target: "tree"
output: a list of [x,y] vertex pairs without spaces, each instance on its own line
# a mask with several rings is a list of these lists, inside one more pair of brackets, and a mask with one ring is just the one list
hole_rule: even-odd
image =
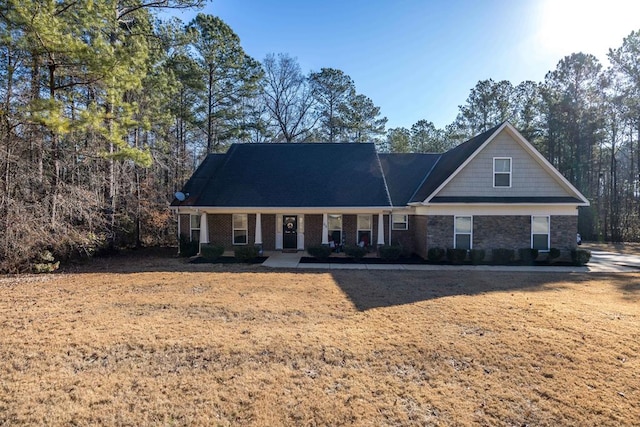
[[262,92],[264,103],[270,115],[274,127],[278,130],[276,139],[282,139],[287,142],[293,142],[306,139],[305,138],[318,121],[318,117],[314,110],[316,103],[307,77],[303,75],[297,60],[285,54],[270,54],[262,61],[265,73],[262,85]]
[[311,73],[309,78],[313,96],[317,103],[317,106],[320,117],[319,121],[320,125],[319,131],[322,139],[328,142],[335,142],[340,138],[344,125],[344,121],[340,116],[340,112],[346,111],[347,105],[350,99],[354,96],[355,88],[354,82],[350,77],[340,70],[329,68],[322,68],[320,72],[315,73]]
[[500,123],[511,118],[514,114],[513,94],[514,90],[512,84],[506,81],[495,82],[491,79],[479,81],[471,91],[465,105],[459,106],[460,112],[456,120],[460,129],[464,129],[466,134],[469,138],[483,132]]
[[411,126],[411,151],[418,153],[439,153],[447,151],[447,149],[451,148],[445,139],[442,131],[436,128],[432,122],[425,120],[420,120]]
[[373,101],[364,95],[360,94],[349,98],[348,103],[342,105],[340,109],[344,128],[348,139],[354,142],[372,142],[385,133],[386,117],[380,117],[380,108],[374,105]]
[[394,153],[411,153],[411,132],[407,129],[403,127],[393,128],[388,130],[387,135],[387,147],[389,152]]
[[199,13],[187,28],[194,36],[193,46],[198,55],[198,61],[202,67],[205,80],[206,91],[203,97],[204,129],[207,136],[207,153],[215,151],[221,143],[239,136],[244,129],[241,128],[243,111],[240,107],[243,100],[256,97],[258,89],[258,82],[262,76],[261,66],[254,60],[246,55],[240,44],[240,40],[233,30],[218,17]]
[[562,173],[566,176],[588,197],[592,194],[595,183],[591,168],[593,157],[593,150],[598,138],[598,131],[601,127],[599,82],[601,66],[598,60],[592,55],[577,53],[566,57],[561,60],[554,71],[549,72],[545,78],[543,93],[547,117],[547,132],[548,156],[559,168]]

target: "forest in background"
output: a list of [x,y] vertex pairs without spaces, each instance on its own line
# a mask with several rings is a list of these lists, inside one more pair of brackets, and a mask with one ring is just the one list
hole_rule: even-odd
[[640,241],[640,31],[633,32],[609,51],[607,65],[588,53],[575,53],[562,59],[540,82],[479,81],[461,106],[456,120],[441,130],[425,118],[407,128],[386,129],[387,120],[369,97],[357,92],[355,82],[342,70],[326,68],[305,73],[290,53],[269,54],[260,61],[245,54],[238,35],[217,16],[199,14],[188,24],[175,19],[161,21],[158,14],[169,9],[202,7],[203,0],[110,0],[79,2],[71,0],[0,0],[0,239],[0,272],[25,271],[40,263],[89,256],[101,251],[127,247],[176,244],[176,223],[167,206],[207,153],[224,151],[233,143],[306,142],[375,142],[382,152],[442,152],[507,119],[592,202],[580,212],[579,230],[585,239],[612,241]]

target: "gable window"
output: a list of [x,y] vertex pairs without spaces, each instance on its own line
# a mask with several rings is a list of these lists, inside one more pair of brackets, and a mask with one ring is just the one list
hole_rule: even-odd
[[237,244],[240,245],[248,243],[248,219],[247,214],[233,214],[233,244]]
[[200,216],[198,215],[191,214],[190,217],[190,237],[191,241],[199,241],[200,233]]
[[362,247],[366,247],[370,246],[371,242],[372,224],[372,219],[371,215],[357,215],[357,240],[358,244]]
[[402,214],[392,214],[392,229],[395,230],[408,230],[408,215]]
[[334,242],[334,245],[342,245],[342,215],[336,214],[328,214],[328,224],[329,240]]
[[549,250],[550,242],[550,232],[549,234],[550,226],[550,220],[549,216],[532,216],[531,229],[532,236],[531,239],[532,249],[537,249],[541,251],[545,251]]
[[494,187],[511,187],[512,162],[512,158],[502,157],[495,157],[493,161]]
[[454,248],[459,249],[466,249],[468,250],[472,248],[472,216],[456,216],[454,219]]

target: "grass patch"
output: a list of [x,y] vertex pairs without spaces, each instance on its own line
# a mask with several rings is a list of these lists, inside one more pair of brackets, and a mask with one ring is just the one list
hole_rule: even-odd
[[454,272],[369,271],[295,272],[269,270],[257,265],[196,265],[173,258],[135,258],[113,257],[61,274],[0,277],[0,425],[420,425],[634,425],[640,417],[639,353],[640,274],[588,274],[477,272],[471,275]]

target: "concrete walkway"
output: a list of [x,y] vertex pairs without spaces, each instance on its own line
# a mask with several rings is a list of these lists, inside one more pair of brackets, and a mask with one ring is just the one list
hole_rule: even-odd
[[640,272],[640,256],[632,260],[627,256],[620,256],[616,257],[609,253],[603,252],[592,252],[592,261],[585,267],[563,266],[510,266],[464,265],[460,266],[417,264],[364,264],[318,263],[300,263],[301,256],[308,256],[305,252],[291,253],[284,253],[275,251],[264,254],[270,257],[261,265],[272,268],[303,269],[325,269],[332,270],[341,269],[364,270],[403,270],[426,271],[499,271],[524,272]]
[[592,256],[588,265],[583,267],[571,266],[510,266],[464,265],[460,266],[417,264],[364,264],[318,263],[300,263],[301,256],[308,256],[306,252],[290,253],[283,253],[279,251],[265,253],[269,258],[261,265],[272,268],[303,269],[323,269],[334,270],[338,269],[367,270],[403,270],[426,271],[499,271],[522,272],[563,272],[568,273],[575,272],[586,273],[584,272],[604,273],[640,272],[640,256],[600,251],[592,251]]

